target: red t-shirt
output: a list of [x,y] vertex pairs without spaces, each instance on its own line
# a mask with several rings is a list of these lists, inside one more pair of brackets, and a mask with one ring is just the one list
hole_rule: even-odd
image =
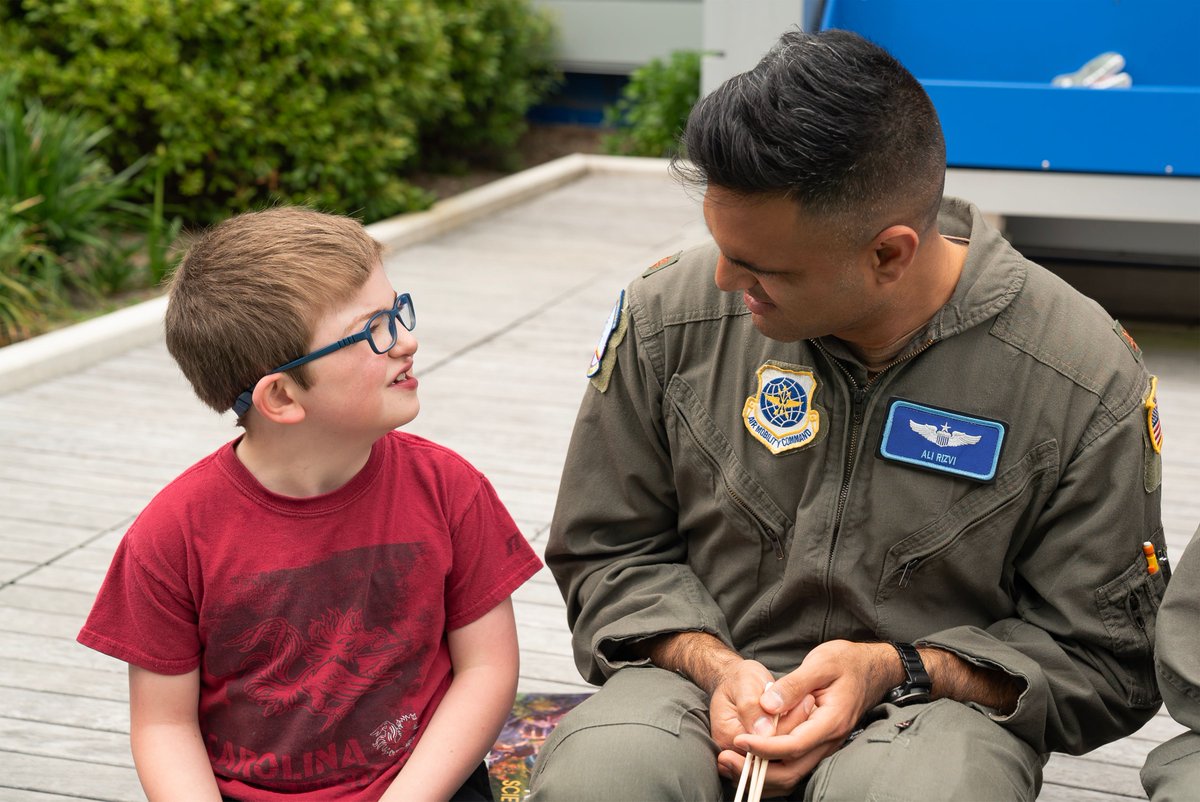
[[482,617],[537,571],[541,564],[484,476],[453,452],[416,436],[394,432],[377,441],[364,468],[341,489],[313,498],[291,498],[269,492],[240,464],[232,442],[187,470],[152,501],[123,537],[79,640],[87,646],[159,674],[181,674],[200,667],[199,723],[221,793],[241,799],[377,799],[399,772],[448,687],[452,674],[445,633]]

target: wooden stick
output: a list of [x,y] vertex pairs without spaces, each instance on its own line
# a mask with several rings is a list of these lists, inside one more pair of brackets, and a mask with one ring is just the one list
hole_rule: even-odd
[[742,802],[744,792],[746,791],[748,778],[754,763],[754,756],[747,752],[744,761],[740,779],[737,788],[734,798],[734,802]]
[[750,792],[748,798],[748,802],[760,802],[764,784],[767,765],[769,761],[765,757],[757,756],[750,786]]
[[[734,798],[734,802],[742,802],[744,791],[750,791],[746,802],[760,802],[764,784],[767,766],[769,759],[747,752],[740,778]],[[767,682],[764,688],[764,692],[772,686],[774,682]],[[773,718],[773,724],[777,726],[779,718],[777,713]]]

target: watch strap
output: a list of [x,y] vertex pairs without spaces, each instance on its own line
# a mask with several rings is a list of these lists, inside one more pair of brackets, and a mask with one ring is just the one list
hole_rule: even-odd
[[899,705],[903,705],[930,701],[932,688],[931,679],[915,646],[910,643],[892,642],[892,646],[897,650],[905,673],[905,680],[899,685],[889,691],[885,701]]

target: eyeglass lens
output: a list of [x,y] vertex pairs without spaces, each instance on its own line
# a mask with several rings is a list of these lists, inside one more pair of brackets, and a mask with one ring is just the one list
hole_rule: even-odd
[[369,320],[369,337],[371,346],[374,351],[381,354],[385,353],[395,345],[398,334],[396,323],[397,317],[406,329],[410,331],[415,327],[415,311],[409,295],[405,294],[398,297],[396,304],[392,310],[377,313]]

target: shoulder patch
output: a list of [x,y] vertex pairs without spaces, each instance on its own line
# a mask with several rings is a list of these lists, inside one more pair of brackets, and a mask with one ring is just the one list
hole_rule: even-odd
[[646,269],[641,276],[644,278],[652,274],[677,262],[682,254],[681,250],[672,255],[664,257]]
[[1147,427],[1151,445],[1156,453],[1161,453],[1164,440],[1157,400],[1157,376],[1151,376],[1149,390],[1144,402],[1146,414]]
[[1133,338],[1118,320],[1114,320],[1113,331],[1118,334],[1126,346],[1137,362],[1142,362],[1142,351]]
[[586,375],[594,386],[602,393],[606,391],[616,360],[616,348],[624,338],[628,325],[628,317],[626,307],[626,291],[622,290],[610,313],[593,353]]
[[1164,441],[1164,436],[1157,401],[1157,377],[1150,376],[1149,388],[1146,395],[1143,408],[1146,422],[1146,439],[1144,443],[1144,488],[1147,493],[1151,493],[1161,485],[1162,476],[1161,453]]

